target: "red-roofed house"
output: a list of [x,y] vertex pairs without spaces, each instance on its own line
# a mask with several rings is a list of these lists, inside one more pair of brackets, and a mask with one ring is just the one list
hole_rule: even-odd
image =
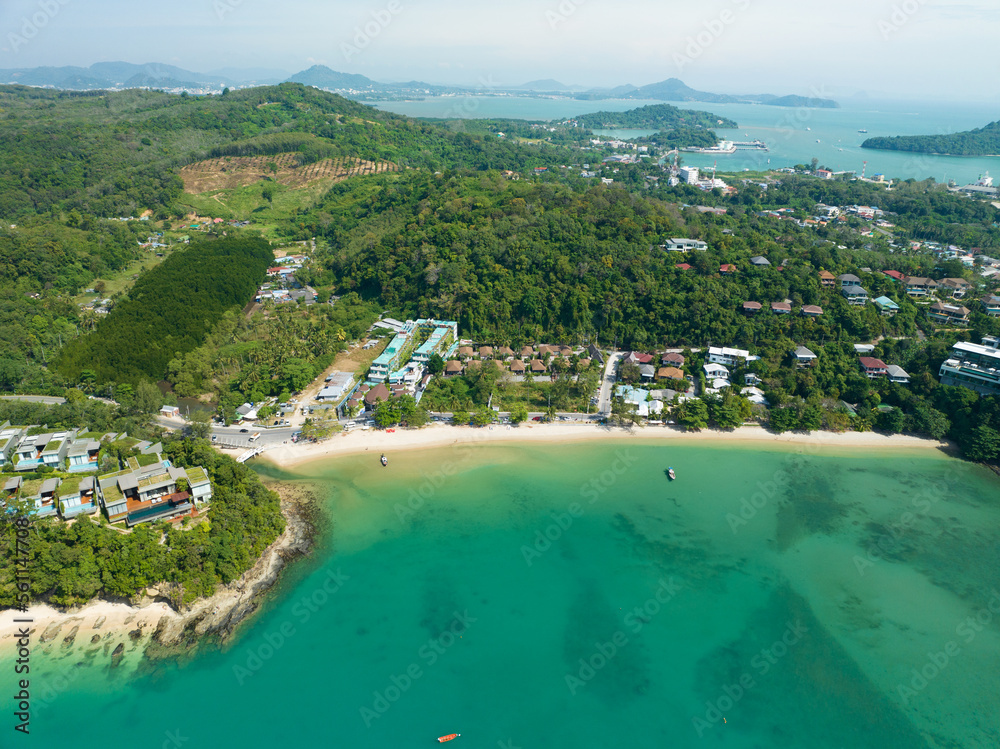
[[822,315],[823,311],[820,306],[812,305],[806,305],[802,307],[801,312],[802,315],[808,317],[817,317]]
[[720,266],[719,272],[724,275],[734,274],[737,270],[737,267],[732,264],[724,264]]
[[686,263],[682,263],[678,264],[674,264],[676,269],[685,270],[689,270],[693,267],[692,266]]
[[897,281],[904,281],[906,278],[905,274],[898,271],[892,270],[883,271],[884,274],[892,278]]
[[878,377],[885,376],[888,372],[887,366],[882,360],[872,357],[860,357],[859,363],[866,376],[873,379]]

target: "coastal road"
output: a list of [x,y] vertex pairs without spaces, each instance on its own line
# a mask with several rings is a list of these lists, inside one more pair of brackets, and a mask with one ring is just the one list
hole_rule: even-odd
[[56,405],[66,403],[65,398],[59,397],[24,395],[5,395],[0,397],[0,399],[18,400],[27,402],[40,403],[50,405]]
[[616,379],[616,374],[618,363],[625,355],[621,352],[615,352],[610,354],[607,361],[601,386],[598,407],[598,413],[608,416],[611,410],[611,396]]

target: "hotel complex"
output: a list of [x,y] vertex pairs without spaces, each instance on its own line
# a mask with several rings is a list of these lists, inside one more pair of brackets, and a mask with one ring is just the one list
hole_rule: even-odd
[[407,371],[407,366],[411,361],[425,365],[435,353],[445,360],[458,345],[457,322],[428,319],[419,319],[415,321],[407,321],[382,353],[372,363],[368,378],[371,382],[377,383],[381,382],[396,383],[404,381]]

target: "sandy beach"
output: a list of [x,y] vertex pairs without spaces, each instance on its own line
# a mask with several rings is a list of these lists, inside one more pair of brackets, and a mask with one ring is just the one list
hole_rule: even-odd
[[[64,659],[106,661],[120,673],[128,673],[139,667],[151,646],[160,649],[189,648],[192,638],[214,635],[224,640],[235,631],[240,622],[255,611],[261,598],[272,585],[290,560],[308,551],[312,532],[302,505],[309,490],[279,484],[272,486],[282,496],[282,510],[286,520],[286,529],[267,549],[255,565],[237,581],[219,588],[213,596],[199,600],[179,611],[173,608],[157,588],[149,588],[139,604],[96,600],[79,609],[64,611],[42,604],[35,604],[25,613],[10,609],[0,611],[0,652],[6,657],[17,645],[19,628],[30,627],[31,671],[35,673],[57,670]],[[30,618],[30,624],[17,623]]]
[[338,434],[324,441],[312,443],[282,444],[263,453],[260,458],[283,468],[290,468],[319,459],[368,451],[390,454],[394,451],[445,447],[455,444],[486,444],[540,442],[555,444],[587,440],[675,440],[689,442],[750,442],[853,449],[862,448],[896,449],[929,448],[945,448],[950,443],[904,435],[891,436],[869,432],[849,432],[839,433],[819,431],[809,433],[787,432],[783,434],[774,434],[758,426],[747,426],[731,431],[706,430],[699,432],[688,432],[670,426],[651,426],[630,429],[612,428],[590,424],[526,424],[516,427],[496,426],[479,428],[436,424],[417,429],[398,429],[394,431],[369,430]]

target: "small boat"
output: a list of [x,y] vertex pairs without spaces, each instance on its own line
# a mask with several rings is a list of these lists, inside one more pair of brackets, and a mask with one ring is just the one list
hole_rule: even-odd
[[383,454],[382,453],[380,460],[381,464],[385,467],[386,467],[388,462],[387,457]]
[[868,133],[868,130],[866,129],[860,129],[859,128],[858,133],[864,134]]
[[671,467],[669,467],[667,472],[668,478],[672,481],[676,479],[675,470]]
[[452,733],[444,736],[442,736],[437,739],[439,743],[447,742],[458,738],[461,734],[456,733]]

